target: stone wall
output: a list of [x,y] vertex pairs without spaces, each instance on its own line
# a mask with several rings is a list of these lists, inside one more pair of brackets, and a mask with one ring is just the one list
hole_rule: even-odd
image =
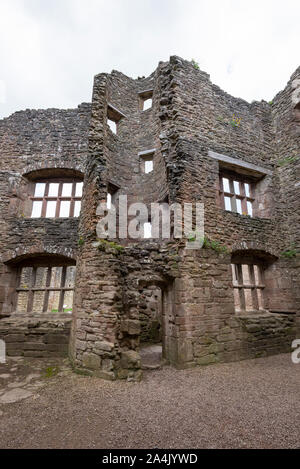
[[[237,315],[234,310],[234,304],[230,263],[232,255],[217,253],[209,249],[203,249],[199,251],[187,250],[180,246],[158,246],[154,243],[145,243],[142,250],[139,245],[127,247],[120,251],[112,247],[104,247],[99,243],[102,262],[102,270],[96,277],[93,284],[103,288],[101,316],[95,308],[88,321],[86,317],[77,322],[77,346],[76,363],[95,375],[112,379],[116,378],[139,379],[141,375],[139,370],[140,362],[138,353],[140,342],[145,336],[145,324],[141,317],[147,308],[145,301],[145,294],[156,285],[162,291],[162,331],[163,353],[166,361],[179,368],[252,358],[268,354],[286,352],[290,350],[292,341],[296,336],[296,316],[292,314],[258,312],[253,315]],[[109,272],[113,267],[119,289],[106,288],[107,282],[104,278],[103,271]],[[97,300],[94,296],[89,303],[96,306]],[[113,306],[116,312],[114,317],[110,311]],[[285,303],[281,303],[282,309],[289,306]]]
[[[285,89],[276,95],[272,103],[272,119],[274,135],[274,155],[273,159],[277,169],[277,177],[276,181],[278,190],[277,199],[280,206],[280,225],[282,230],[286,235],[284,241],[284,249],[289,252],[298,253],[298,255],[289,259],[289,263],[292,268],[293,296],[295,300],[295,306],[298,312],[300,309],[300,265],[299,261],[300,241],[300,232],[299,228],[300,220],[300,205],[299,201],[300,195],[300,123],[297,117],[296,107],[300,105],[300,66],[291,77]],[[300,326],[298,317],[298,332]]]
[[58,319],[51,317],[28,318],[24,317],[12,317],[0,320],[0,333],[1,339],[5,341],[6,345],[6,352],[8,356],[43,357],[41,358],[67,356],[70,336],[71,317],[61,317]]
[[[295,291],[291,279],[296,271],[293,259],[280,260],[286,245],[287,230],[281,225],[282,205],[275,195],[278,175],[273,159],[275,135],[272,118],[272,105],[262,102],[249,104],[242,100],[231,97],[210,82],[208,75],[193,68],[191,64],[173,56],[168,63],[160,63],[155,73],[148,79],[134,81],[115,71],[110,75],[101,74],[95,78],[90,139],[89,163],[90,171],[85,187],[86,208],[80,228],[85,244],[81,251],[77,293],[78,302],[73,324],[72,350],[75,363],[88,369],[100,376],[139,379],[139,339],[145,335],[145,324],[139,324],[145,310],[145,290],[156,281],[163,294],[162,322],[164,357],[175,366],[184,367],[197,364],[253,357],[262,352],[262,342],[269,344],[266,350],[275,352],[288,349],[295,334]],[[119,187],[118,194],[127,194],[129,202],[139,201],[147,203],[162,200],[168,195],[170,202],[203,202],[205,206],[205,230],[207,238],[225,245],[229,254],[223,255],[212,250],[186,251],[175,243],[152,243],[151,249],[143,242],[130,248],[119,239],[116,246],[97,243],[95,233],[97,204],[105,199],[109,182]],[[261,331],[267,330],[264,342],[246,328],[247,318],[237,318],[234,308],[230,260],[233,253],[244,253],[272,260],[266,271],[266,300],[270,308],[290,315],[274,313],[257,313],[254,318],[255,324],[261,323]],[[208,155],[212,150],[264,169],[268,175],[258,183],[260,202],[259,217],[250,218],[220,209],[217,195],[220,163]],[[142,175],[139,170],[138,152],[156,147],[153,175]],[[106,124],[108,104],[118,110],[122,116],[119,122],[117,135],[113,135]],[[153,88],[153,109],[141,113],[138,100],[140,91]],[[240,119],[239,126],[233,125],[235,119]]]
[[[95,76],[92,103],[79,106],[76,110],[25,111],[0,121],[0,227],[2,235],[0,242],[0,305],[2,333],[23,353],[27,350],[38,354],[38,350],[21,344],[32,344],[31,329],[36,332],[41,353],[65,351],[65,342],[53,351],[55,330],[65,341],[70,321],[63,317],[53,324],[42,317],[35,328],[29,327],[34,315],[24,314],[24,327],[13,310],[12,295],[15,289],[16,267],[20,261],[39,255],[59,256],[77,265],[74,307],[70,341],[70,357],[75,367],[103,378],[137,380],[142,377],[139,350],[141,340],[151,340],[152,312],[161,326],[164,359],[179,368],[241,359],[289,351],[292,340],[300,332],[299,205],[299,126],[297,110],[300,68],[295,72],[285,90],[279,93],[272,102],[248,102],[230,96],[211,82],[209,76],[175,55],[167,62],[160,62],[157,69],[150,77],[134,80],[116,71]],[[101,214],[96,210],[100,202],[105,202],[109,191],[114,191],[114,203],[127,194],[128,203],[143,202],[149,206],[152,202],[203,202],[205,210],[205,236],[215,248],[186,249],[186,240],[137,241],[114,238],[107,241],[99,240],[95,230]],[[28,219],[28,186],[40,175],[47,177],[55,174],[85,177],[80,219]],[[242,315],[235,312],[231,262],[235,256],[248,256],[261,261],[265,276],[265,310]],[[226,211],[220,206],[219,187],[219,170],[228,169],[228,158],[233,158],[236,166],[247,172],[255,166],[256,194],[253,217]],[[153,151],[154,170],[147,175],[141,168],[141,152]],[[153,97],[153,108],[142,111],[141,100],[145,95]],[[107,122],[108,117],[117,121],[117,135],[111,131]],[[151,292],[161,292],[160,308],[154,304]],[[10,340],[10,328],[20,340]]]
[[50,317],[39,311],[17,313],[14,299],[17,277],[17,269],[21,262],[34,261],[42,256],[52,260],[57,259],[61,266],[61,262],[72,263],[76,261],[78,242],[78,219],[48,219],[44,218],[32,219],[29,204],[29,187],[36,179],[48,177],[64,177],[84,175],[87,151],[87,142],[90,113],[90,104],[82,104],[76,109],[67,111],[54,109],[44,110],[29,110],[18,112],[7,118],[0,121],[0,208],[1,212],[0,223],[1,234],[0,243],[0,319],[0,335],[7,343],[8,355],[43,356],[66,355],[70,333],[70,315],[63,315],[55,313]]

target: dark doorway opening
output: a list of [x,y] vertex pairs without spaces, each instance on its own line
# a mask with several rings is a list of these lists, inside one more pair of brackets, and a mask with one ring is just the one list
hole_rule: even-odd
[[160,286],[151,284],[144,286],[141,292],[141,297],[139,313],[139,317],[141,326],[140,345],[140,350],[142,365],[143,368],[148,369],[160,367],[162,358],[162,344],[163,332],[162,323],[163,309],[162,290]]

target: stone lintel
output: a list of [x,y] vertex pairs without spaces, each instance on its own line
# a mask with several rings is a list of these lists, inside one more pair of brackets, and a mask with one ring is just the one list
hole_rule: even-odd
[[262,177],[266,175],[272,175],[273,171],[251,163],[246,162],[240,159],[231,157],[211,151],[208,152],[209,157],[213,158],[219,161],[220,162],[225,163],[226,166],[233,166],[237,168],[241,168],[248,171],[252,173],[253,176]]
[[108,103],[108,108],[110,108],[111,112],[111,117],[112,117],[117,121],[121,119],[122,118],[126,118],[127,116],[122,112],[110,103]]
[[154,148],[155,149],[151,149],[139,152],[138,155],[141,156],[142,156],[155,153],[156,149]]

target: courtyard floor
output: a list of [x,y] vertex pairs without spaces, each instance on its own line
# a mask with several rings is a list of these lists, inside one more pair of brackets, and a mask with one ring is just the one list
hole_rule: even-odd
[[144,372],[144,378],[141,383],[109,382],[72,373],[66,360],[10,359],[6,365],[0,365],[0,448],[211,448],[300,448],[300,365],[293,365],[289,354],[234,363],[217,365],[181,371],[168,367]]

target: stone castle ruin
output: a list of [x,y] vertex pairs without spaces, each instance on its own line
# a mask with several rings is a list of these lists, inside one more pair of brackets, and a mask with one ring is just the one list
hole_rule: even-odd
[[[292,76],[285,89],[277,94],[272,102],[248,102],[230,96],[210,81],[209,76],[192,63],[173,56],[169,62],[161,62],[152,76],[134,80],[116,71],[95,76],[92,101],[70,110],[51,109],[22,111],[0,121],[0,337],[5,343],[8,356],[48,357],[69,355],[75,368],[102,378],[137,380],[141,379],[141,351],[146,343],[161,343],[164,362],[180,368],[239,360],[291,351],[292,340],[300,336],[300,157],[300,67]],[[146,236],[144,240],[98,239],[96,229],[99,218],[96,207],[102,202],[117,204],[120,195],[127,195],[129,203],[203,203],[205,208],[205,240],[202,249],[187,249],[187,239],[152,239]],[[151,227],[151,218],[144,223]]]

